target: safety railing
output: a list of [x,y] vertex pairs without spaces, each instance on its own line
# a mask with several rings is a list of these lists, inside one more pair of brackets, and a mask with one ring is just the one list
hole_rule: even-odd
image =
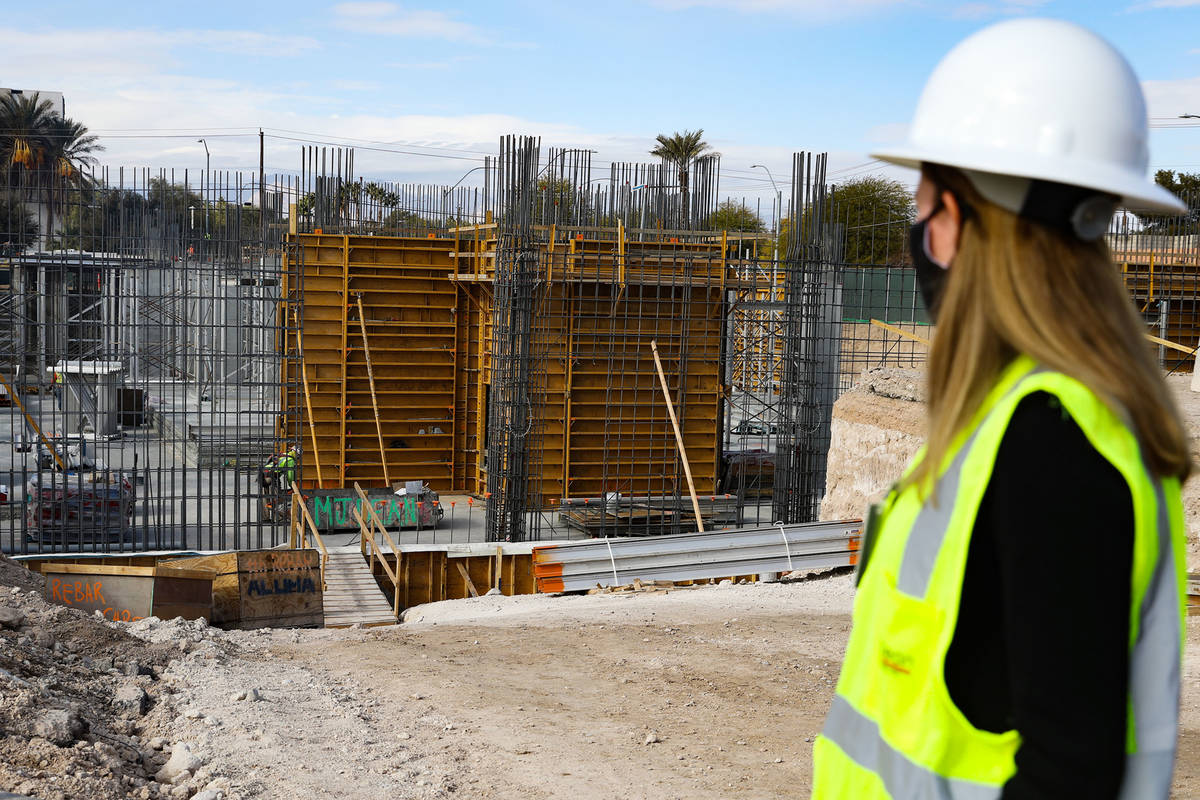
[[[351,510],[360,528],[360,550],[367,561],[372,573],[375,574],[374,563],[378,560],[392,585],[393,593],[393,614],[399,619],[400,610],[401,588],[399,576],[399,551],[394,541],[377,516],[364,490],[356,481],[354,487],[361,502]],[[394,568],[383,555],[376,540],[377,535],[382,535],[392,554],[396,556],[396,567]],[[363,516],[363,509],[366,513],[366,520]]]
[[326,569],[329,555],[315,522],[310,514],[299,486],[293,480],[292,485],[292,504],[290,518],[290,533],[289,544],[292,549],[311,549],[309,542],[310,534],[321,555],[320,563],[322,586],[322,592],[326,591]]

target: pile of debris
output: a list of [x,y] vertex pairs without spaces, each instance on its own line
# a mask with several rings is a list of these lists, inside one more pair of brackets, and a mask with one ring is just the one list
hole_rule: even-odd
[[60,798],[198,798],[204,800],[231,798],[227,782],[203,766],[203,758],[183,742],[174,743],[156,734],[147,716],[155,707],[171,708],[173,688],[164,675],[178,659],[205,655],[202,650],[216,651],[225,646],[206,630],[204,622],[145,620],[143,628],[157,627],[153,642],[133,635],[128,626],[44,601],[40,577],[0,555],[0,790],[45,800]]

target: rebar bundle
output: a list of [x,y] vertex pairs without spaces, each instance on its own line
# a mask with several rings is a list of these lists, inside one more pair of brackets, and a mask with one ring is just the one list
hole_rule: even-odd
[[539,207],[537,202],[550,194],[538,191],[538,163],[541,142],[532,137],[506,137],[501,144],[497,181],[501,228],[493,288],[492,385],[488,418],[487,475],[488,494],[487,533],[488,541],[519,541],[536,537],[536,530],[527,532],[527,512],[540,508],[538,492],[531,493],[531,474],[537,463],[535,418],[532,401],[540,371],[545,371],[534,350],[534,307],[540,283],[539,252],[533,237],[533,226],[539,211],[545,214],[545,206]]
[[826,154],[797,153],[793,161],[791,215],[784,266],[785,278],[782,366],[783,371],[780,387],[778,432],[776,436],[773,512],[776,521],[788,523],[808,522],[817,519],[825,485],[825,466],[833,402],[839,389],[841,304],[838,231],[830,220],[826,182]]

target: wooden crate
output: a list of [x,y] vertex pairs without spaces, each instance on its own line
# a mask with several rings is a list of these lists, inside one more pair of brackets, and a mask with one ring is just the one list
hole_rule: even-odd
[[41,570],[46,579],[44,594],[47,601],[90,612],[99,610],[110,620],[133,621],[150,616],[166,619],[181,617],[186,619],[211,618],[213,605],[213,576],[210,572],[159,566],[134,567],[93,564],[72,564],[42,563]]
[[319,551],[308,550],[262,550],[234,552],[163,562],[164,566],[175,566],[210,575],[212,582],[212,624],[219,627],[248,629],[267,627],[324,627],[323,592]]

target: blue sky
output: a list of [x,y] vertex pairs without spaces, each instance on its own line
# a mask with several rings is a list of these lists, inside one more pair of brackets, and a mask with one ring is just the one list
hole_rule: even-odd
[[[782,182],[795,150],[828,150],[835,178],[875,172],[906,178],[905,173],[870,163],[868,150],[901,137],[929,70],[954,43],[987,23],[1021,13],[1077,20],[1105,36],[1124,52],[1143,81],[1156,125],[1183,113],[1200,113],[1200,0],[666,0],[598,3],[510,2],[308,2],[102,3],[46,1],[8,6],[0,24],[0,86],[64,91],[68,113],[104,136],[104,163],[194,169],[205,164],[198,136],[208,137],[215,167],[257,169],[257,127],[267,129],[266,160],[268,171],[296,171],[300,139],[368,144],[389,152],[360,149],[355,158],[360,175],[418,182],[454,182],[506,133],[540,134],[544,145],[594,148],[598,167],[612,160],[642,160],[656,133],[700,127],[723,156],[723,189],[736,196],[769,197],[771,183],[751,164],[765,163]],[[1154,129],[1152,164],[1200,171],[1199,126]]]

